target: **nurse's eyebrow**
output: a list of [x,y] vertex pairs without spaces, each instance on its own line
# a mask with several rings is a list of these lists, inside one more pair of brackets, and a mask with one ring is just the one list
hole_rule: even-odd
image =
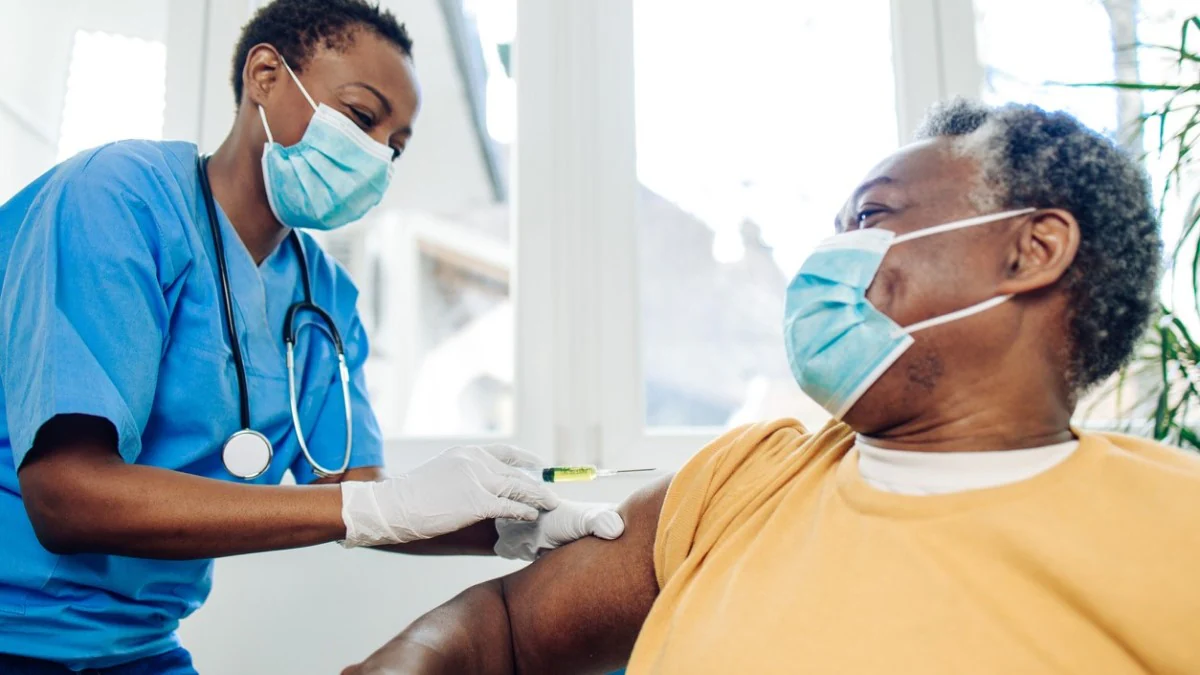
[[378,89],[371,85],[364,82],[351,82],[342,86],[342,88],[354,86],[360,87],[366,89],[378,98],[384,109],[385,116],[392,114],[392,106],[390,102]]

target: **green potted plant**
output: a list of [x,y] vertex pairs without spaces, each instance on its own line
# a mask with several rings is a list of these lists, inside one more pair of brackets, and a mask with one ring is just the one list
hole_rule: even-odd
[[1139,115],[1136,134],[1157,140],[1147,159],[1165,162],[1167,168],[1160,198],[1160,213],[1164,219],[1183,217],[1178,242],[1167,250],[1165,284],[1190,290],[1183,302],[1175,299],[1177,292],[1162,304],[1160,314],[1139,346],[1135,359],[1093,401],[1091,413],[1099,403],[1116,409],[1125,430],[1151,434],[1157,439],[1200,452],[1200,345],[1192,336],[1200,333],[1196,319],[1200,314],[1200,131],[1200,16],[1192,16],[1182,23],[1178,46],[1136,45],[1139,50],[1167,51],[1174,60],[1178,77],[1173,81],[1155,83],[1122,81],[1076,85],[1087,87],[1105,87],[1155,98],[1162,103]]

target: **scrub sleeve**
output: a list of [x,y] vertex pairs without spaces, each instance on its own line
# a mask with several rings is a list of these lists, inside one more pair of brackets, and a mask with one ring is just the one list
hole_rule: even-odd
[[150,414],[167,333],[169,312],[163,289],[173,276],[169,261],[161,257],[162,241],[153,207],[129,193],[107,168],[101,181],[87,169],[49,186],[33,204],[15,236],[0,298],[0,342],[5,400],[15,465],[20,468],[41,426],[58,414],[80,413],[109,419],[118,432],[120,456],[133,463],[141,451],[141,435]]

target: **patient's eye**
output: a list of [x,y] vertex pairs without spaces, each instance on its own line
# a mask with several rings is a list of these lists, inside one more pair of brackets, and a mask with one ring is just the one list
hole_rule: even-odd
[[869,206],[861,209],[855,214],[855,222],[860,229],[868,228],[874,225],[880,218],[882,214],[886,214],[888,209],[875,206]]

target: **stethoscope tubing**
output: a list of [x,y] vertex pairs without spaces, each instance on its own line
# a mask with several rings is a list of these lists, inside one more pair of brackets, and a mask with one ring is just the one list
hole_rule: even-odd
[[[332,316],[313,302],[308,266],[303,243],[293,230],[288,237],[296,251],[301,273],[304,300],[290,305],[285,315],[283,333],[286,352],[290,409],[298,443],[305,458],[318,476],[324,477],[340,475],[347,470],[351,456],[353,435],[349,369],[346,362],[344,344]],[[302,312],[309,312],[317,316],[324,325],[334,345],[338,364],[338,375],[342,391],[345,416],[346,440],[343,462],[338,469],[327,469],[315,459],[308,448],[300,421],[295,378],[295,359],[294,350],[298,335],[295,319]],[[233,435],[250,433],[261,438],[267,445],[268,459],[273,453],[269,439],[251,428],[251,414],[247,379],[244,358],[238,338],[224,245],[207,171],[208,156],[200,156],[197,161],[198,171],[214,248],[220,285],[225,325],[238,382],[239,408],[241,430]],[[265,465],[257,474],[238,477],[253,479],[267,470]]]

